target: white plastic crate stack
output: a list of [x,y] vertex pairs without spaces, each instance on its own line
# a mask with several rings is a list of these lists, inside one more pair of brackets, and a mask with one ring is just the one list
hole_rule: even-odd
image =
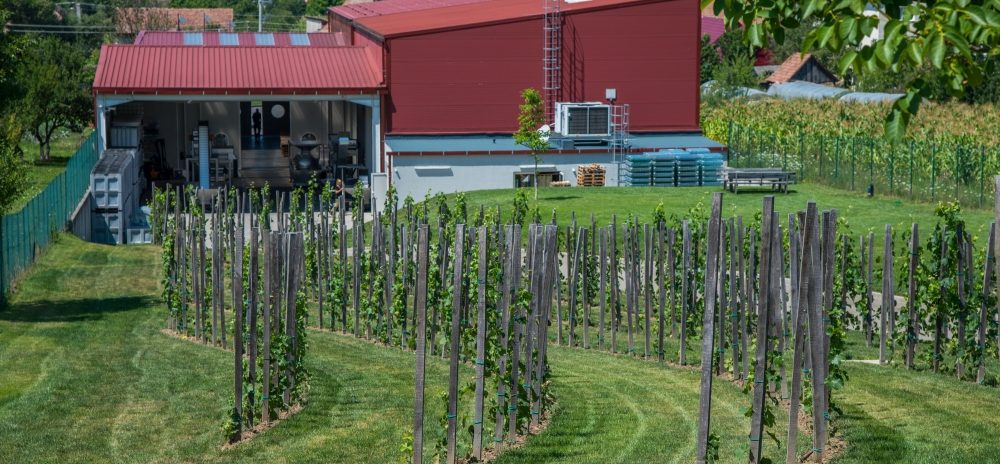
[[127,230],[127,244],[148,244],[152,242],[151,229],[149,219],[151,210],[149,206],[141,206],[133,211]]
[[126,243],[126,227],[129,223],[131,213],[137,206],[138,197],[141,192],[139,165],[135,149],[109,149],[104,152],[91,174],[92,212],[92,240],[99,243],[116,244]]

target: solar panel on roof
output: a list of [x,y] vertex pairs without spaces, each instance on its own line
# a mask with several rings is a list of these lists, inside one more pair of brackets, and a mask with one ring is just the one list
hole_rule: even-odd
[[203,45],[204,43],[203,37],[202,33],[191,32],[184,33],[183,41],[184,45],[190,45],[188,46],[197,45]]
[[256,45],[261,46],[274,46],[275,42],[273,34],[267,33],[255,33],[255,39]]
[[296,46],[310,46],[310,40],[307,34],[303,33],[293,33],[289,35],[291,45]]
[[223,33],[219,35],[219,41],[220,45],[227,46],[239,46],[239,38],[238,34],[232,33]]

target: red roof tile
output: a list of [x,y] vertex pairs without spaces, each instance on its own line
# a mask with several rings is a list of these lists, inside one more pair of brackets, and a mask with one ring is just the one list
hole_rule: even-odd
[[709,35],[711,43],[715,43],[718,38],[725,32],[725,26],[723,18],[708,16],[701,16],[701,35]]
[[330,12],[347,19],[356,19],[364,17],[369,17],[439,8],[464,4],[481,3],[489,0],[383,0],[372,2],[345,3],[339,6],[330,8]]
[[817,60],[810,54],[806,54],[794,53],[783,62],[774,73],[767,77],[764,82],[774,84],[779,84],[788,82],[793,79],[800,69],[806,64],[811,61],[824,73],[828,76],[831,81],[836,80],[835,75],[828,70]]
[[141,8],[116,8],[116,22],[120,31],[126,33],[136,33],[142,30],[168,30],[201,29],[207,25],[219,27],[225,30],[231,30],[234,17],[232,8],[174,8],[145,7]]
[[[137,35],[133,45],[141,46],[183,46],[185,32],[151,31],[143,31]],[[348,45],[342,33],[307,33],[310,43],[309,47],[331,47]],[[256,33],[250,32],[230,33],[238,36],[238,47],[256,47]],[[274,47],[291,47],[291,33],[285,32],[264,33],[274,36]],[[197,32],[203,35],[203,46],[220,46],[220,32]]]
[[261,47],[184,47],[116,45],[103,45],[101,51],[93,86],[96,93],[203,93],[214,94],[255,93],[304,93],[375,92],[383,87],[380,60],[365,47],[313,47],[291,48]]
[[[539,0],[490,0],[484,2],[465,4],[397,14],[358,18],[354,23],[383,38],[443,30],[459,29],[475,26],[508,22],[539,17],[543,15],[543,2]],[[650,3],[662,1],[682,1],[680,0],[587,0],[567,2],[563,0],[560,6],[562,13],[570,13],[609,8],[631,4]]]

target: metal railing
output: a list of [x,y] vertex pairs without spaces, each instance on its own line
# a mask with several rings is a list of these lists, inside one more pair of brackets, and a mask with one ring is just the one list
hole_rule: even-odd
[[0,305],[4,304],[12,284],[34,261],[51,240],[56,233],[66,230],[69,220],[89,186],[90,173],[98,158],[98,151],[96,145],[96,132],[92,132],[69,160],[65,170],[57,176],[39,193],[18,211],[3,215],[0,221]]
[[729,148],[729,165],[733,167],[778,167],[798,173],[799,179],[853,191],[865,191],[871,187],[875,195],[887,195],[927,202],[956,201],[964,206],[986,208],[991,206],[995,188],[990,179],[1000,171],[1000,147],[988,147],[959,139],[947,140],[923,139],[915,137],[896,143],[880,137],[815,134],[803,129],[772,131],[730,123],[726,141]]

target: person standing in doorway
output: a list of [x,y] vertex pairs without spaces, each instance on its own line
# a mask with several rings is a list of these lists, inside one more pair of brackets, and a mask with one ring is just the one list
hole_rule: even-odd
[[258,109],[257,107],[252,115],[252,129],[253,135],[259,143],[261,137],[262,117],[259,107]]

